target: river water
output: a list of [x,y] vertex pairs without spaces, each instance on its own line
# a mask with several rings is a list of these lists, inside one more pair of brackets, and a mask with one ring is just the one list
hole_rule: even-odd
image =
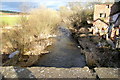
[[60,36],[56,37],[56,40],[54,44],[47,49],[50,50],[50,53],[42,56],[40,59],[34,66],[45,67],[58,67],[63,68],[78,67],[84,67],[86,65],[85,60],[84,54],[83,56],[80,52],[80,49],[76,46],[78,46],[77,44],[71,36],[70,34],[71,34],[69,30],[67,28],[61,27],[59,29],[59,35]]

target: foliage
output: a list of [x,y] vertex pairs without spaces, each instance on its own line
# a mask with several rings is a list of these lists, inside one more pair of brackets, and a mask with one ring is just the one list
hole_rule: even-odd
[[[4,36],[2,40],[2,43],[3,49],[9,50],[11,50],[7,52],[9,53],[12,52],[16,50],[19,50],[21,54],[23,54],[28,51],[35,49],[35,48],[32,47],[39,46],[41,46],[36,42],[34,41],[38,40],[36,41],[40,40],[40,36],[42,33],[43,37],[42,35],[43,38],[46,34],[52,34],[57,30],[55,30],[57,26],[57,24],[59,24],[61,18],[60,17],[59,13],[56,11],[46,8],[39,8],[41,9],[36,9],[32,11],[31,12],[29,16],[29,20],[27,16],[23,14],[20,18],[19,23],[22,25],[19,27],[13,28],[13,30],[7,30],[6,32],[2,33],[2,36]],[[39,52],[39,49],[36,50]],[[7,47],[9,48],[6,48]]]
[[38,8],[40,9],[36,9],[32,11],[31,10],[31,14],[29,18],[29,19],[28,23],[29,21],[29,27],[34,29],[31,30],[33,31],[31,32],[38,36],[40,34],[50,34],[55,32],[57,30],[55,30],[57,26],[61,20],[59,12],[51,9],[45,8]]
[[87,20],[92,20],[93,18],[93,9],[92,4],[87,4],[87,5],[83,7],[81,3],[78,3],[72,2],[67,5],[69,6],[67,6],[62,9],[60,9],[61,15],[64,15],[62,14],[67,15],[67,17],[65,16],[66,17],[62,16],[65,21],[66,19],[67,18],[68,23],[66,24],[70,23],[72,25],[70,26],[78,27],[83,26],[87,24]]
[[61,25],[64,26],[63,24],[63,23],[67,24],[65,26],[68,26],[66,27],[71,26],[71,21],[70,23],[69,17],[73,14],[72,10],[71,10],[64,6],[61,6],[59,10],[61,18],[62,18],[62,22]]

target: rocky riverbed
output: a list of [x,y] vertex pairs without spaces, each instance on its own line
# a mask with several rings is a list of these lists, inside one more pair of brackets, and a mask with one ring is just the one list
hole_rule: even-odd
[[[74,40],[75,38],[78,43],[81,50],[81,54],[82,53],[85,55],[86,59],[87,65],[92,68],[93,67],[115,67],[113,68],[118,67],[118,68],[120,67],[119,63],[120,65],[120,60],[118,56],[120,55],[119,52],[120,54],[119,50],[116,49],[114,50],[110,48],[105,40],[98,36],[93,35],[89,32],[87,28],[81,28],[78,30],[74,30],[76,29],[70,30],[74,33],[72,34],[74,38]],[[99,45],[99,42],[102,42],[100,43],[104,46],[102,47],[99,46]]]

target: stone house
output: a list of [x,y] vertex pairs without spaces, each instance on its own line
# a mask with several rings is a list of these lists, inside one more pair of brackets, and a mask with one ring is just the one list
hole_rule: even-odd
[[[94,20],[98,19],[98,18],[103,20],[108,23],[109,23],[109,21],[110,17],[109,17],[111,10],[111,8],[113,4],[98,4],[94,5]],[[102,25],[101,24],[101,26],[102,26]]]
[[111,10],[111,8],[113,4],[97,4],[95,5],[94,6],[94,15],[93,28],[93,34],[99,33],[100,35],[101,36],[107,33],[108,30],[110,17],[109,17]]
[[110,25],[103,20],[98,18],[99,19],[94,20],[93,25],[94,26],[93,29],[93,35],[95,35],[97,33],[101,36],[107,33],[108,31],[108,26]]
[[[94,5],[94,22],[93,22],[94,29],[96,29],[96,26],[100,31],[99,32],[100,34],[102,34],[100,33],[101,31],[103,32],[107,32],[108,30],[112,29],[112,27],[111,24],[114,24],[114,26],[117,26],[118,28],[115,29],[113,29],[116,30],[116,31],[112,31],[115,32],[114,34],[116,35],[119,35],[119,29],[118,29],[119,27],[118,26],[120,25],[120,2],[115,2],[114,4],[96,4],[96,5]],[[95,30],[93,30],[93,33],[96,33],[96,32],[94,32]],[[102,31],[102,30],[106,30],[106,31]],[[117,30],[117,34],[115,34]],[[104,28],[107,28],[107,29]],[[109,28],[109,29],[108,29]],[[98,31],[98,30],[97,30]],[[112,34],[113,34],[113,33]],[[113,35],[112,36],[113,36]]]
[[115,47],[118,48],[120,48],[120,1],[118,2],[114,2],[114,4],[96,4],[94,7],[94,18],[92,30],[93,30],[93,34],[98,33],[101,35],[99,36],[105,35],[103,34],[108,35],[109,35],[108,37],[110,38],[108,39],[114,42],[115,42],[116,45],[119,41],[119,47]]

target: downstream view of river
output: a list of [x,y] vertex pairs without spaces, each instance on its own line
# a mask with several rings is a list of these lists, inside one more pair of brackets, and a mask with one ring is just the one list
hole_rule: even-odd
[[50,53],[45,55],[40,58],[40,59],[34,66],[49,67],[58,67],[63,68],[78,67],[84,67],[86,65],[85,60],[85,59],[84,55],[82,55],[79,48],[77,47],[78,45],[73,38],[72,39],[71,32],[70,33],[69,29],[62,27],[60,27],[59,30],[59,35],[60,36],[56,37],[56,39],[55,43],[51,46],[50,46],[48,50],[50,51]]

